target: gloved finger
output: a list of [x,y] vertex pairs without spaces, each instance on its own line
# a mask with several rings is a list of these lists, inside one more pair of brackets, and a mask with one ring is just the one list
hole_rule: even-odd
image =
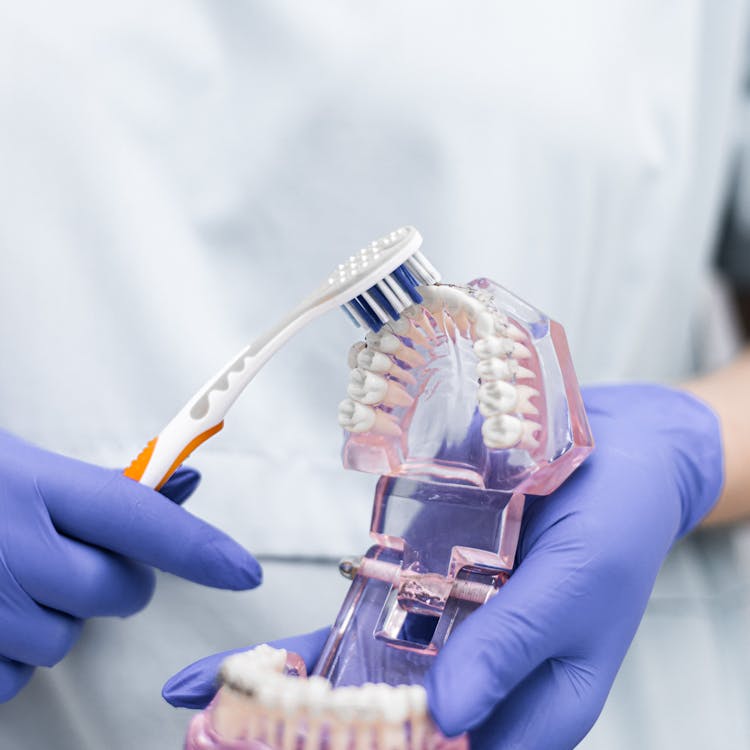
[[167,497],[175,503],[179,505],[183,504],[194,492],[201,480],[201,475],[196,469],[186,466],[180,466],[159,491],[163,495]]
[[[583,584],[577,580],[576,570],[571,568],[573,558],[561,543],[559,548],[544,549],[541,554],[536,550],[528,556],[498,593],[463,622],[438,654],[425,682],[431,710],[443,732],[451,736],[475,727],[485,720],[495,706],[535,669],[547,659],[557,655],[562,645],[570,635],[570,609],[579,607],[578,599],[586,596]],[[464,683],[470,674],[472,690],[457,691],[456,686]]]
[[87,618],[99,616],[127,616],[139,611],[149,602],[155,588],[155,576],[150,568],[122,556],[69,539],[53,532],[47,539],[36,539],[33,549],[27,544],[14,545],[8,563],[17,582],[34,601],[49,608],[63,612],[78,618]]
[[260,566],[250,553],[223,532],[189,513],[162,495],[126,477],[118,471],[105,469],[64,458],[64,469],[60,472],[49,472],[37,480],[37,485],[56,528],[68,536],[121,554],[195,582],[219,588],[243,590],[257,586],[263,577]]
[[595,669],[564,660],[553,659],[543,663],[503,701],[494,710],[487,720],[470,733],[471,750],[498,750],[520,748],[527,750],[570,750],[577,746],[590,729],[601,711],[608,693],[608,684]]
[[79,636],[82,628],[82,621],[36,604],[17,586],[15,588],[3,587],[4,597],[3,606],[0,610],[0,656],[12,660],[35,666],[53,666],[65,656]]
[[33,673],[34,669],[32,666],[0,657],[0,703],[6,702],[15,696],[29,681]]
[[[169,679],[163,686],[162,695],[167,702],[176,707],[194,708],[204,708],[214,696],[218,688],[216,679],[221,663],[227,656],[248,650],[248,647],[224,652],[206,657],[186,667]],[[320,654],[330,631],[328,627],[305,635],[271,641],[269,645],[298,654],[304,661],[308,670],[312,669]]]

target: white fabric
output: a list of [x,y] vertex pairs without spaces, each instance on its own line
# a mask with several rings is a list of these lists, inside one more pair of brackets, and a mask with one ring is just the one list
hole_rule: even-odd
[[[723,2],[411,3],[218,3],[182,2],[108,4],[76,0],[65,3],[8,3],[0,11],[0,235],[4,271],[0,276],[0,425],[50,448],[109,465],[124,465],[218,366],[319,281],[341,257],[398,224],[414,223],[425,235],[425,252],[450,281],[487,274],[565,324],[579,375],[586,381],[619,378],[676,379],[693,369],[699,306],[729,169],[731,138],[740,87],[746,9],[744,0]],[[341,471],[335,409],[345,390],[347,346],[359,336],[341,316],[331,315],[303,333],[262,372],[229,416],[224,432],[200,449],[191,461],[204,472],[204,485],[189,507],[260,553],[333,555],[365,548],[373,478]],[[160,644],[158,655],[124,665],[106,623],[99,625],[75,671],[64,663],[51,673],[57,689],[79,697],[70,708],[91,731],[76,736],[75,748],[100,748],[92,738],[116,734],[127,748],[127,715],[148,715],[159,696],[133,687],[113,713],[86,710],[86,699],[115,662],[135,684],[152,684],[192,657],[171,634],[206,592],[165,579],[146,628],[131,631]],[[219,620],[201,642],[208,650],[236,646]],[[34,703],[23,697],[0,710],[0,739],[7,716],[17,721]],[[243,615],[236,598],[224,597],[227,624]],[[293,629],[317,622],[315,612],[302,608]],[[264,634],[247,625],[247,642]],[[291,595],[285,588],[263,602]]]

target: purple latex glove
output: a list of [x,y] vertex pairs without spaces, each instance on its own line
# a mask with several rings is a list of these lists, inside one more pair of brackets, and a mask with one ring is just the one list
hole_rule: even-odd
[[[208,656],[186,667],[169,679],[161,690],[165,700],[174,706],[196,709],[204,708],[214,696],[218,687],[216,679],[221,663],[227,656],[244,651],[252,647],[245,647]],[[312,669],[322,650],[329,633],[330,628],[324,628],[306,635],[293,637],[272,641],[269,645],[298,654],[304,661],[308,671]]]
[[597,448],[584,465],[551,497],[530,499],[524,518],[516,571],[500,593],[461,624],[438,656],[426,682],[430,707],[441,729],[450,736],[471,729],[471,750],[519,748],[526,750],[570,750],[585,736],[597,718],[643,614],[658,571],[673,542],[693,528],[712,507],[718,497],[723,479],[721,439],[717,417],[706,405],[686,393],[658,386],[630,385],[586,389],[584,397]]
[[110,615],[127,616],[145,607],[153,592],[155,579],[152,566],[196,582],[220,588],[240,590],[256,587],[261,581],[261,569],[253,557],[227,535],[183,510],[179,504],[191,494],[201,477],[193,469],[180,469],[159,493],[125,477],[121,471],[106,469],[47,452],[0,431],[0,702],[12,698],[28,680],[35,666],[50,666],[60,661],[75,642],[85,618]]

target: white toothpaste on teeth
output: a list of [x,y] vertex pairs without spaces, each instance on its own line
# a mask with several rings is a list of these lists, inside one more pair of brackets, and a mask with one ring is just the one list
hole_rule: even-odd
[[515,417],[505,414],[500,414],[486,418],[483,423],[481,429],[484,442],[486,446],[492,449],[508,449],[518,444],[523,436],[523,424],[521,420]]
[[484,383],[480,386],[478,393],[479,411],[483,416],[488,417],[497,414],[506,414],[515,410],[518,400],[518,394],[516,388],[505,381],[498,380]]
[[359,368],[355,368],[350,373],[350,381],[347,390],[349,396],[356,401],[369,405],[375,405],[383,402],[388,390],[388,381],[382,376],[374,372],[370,372]]

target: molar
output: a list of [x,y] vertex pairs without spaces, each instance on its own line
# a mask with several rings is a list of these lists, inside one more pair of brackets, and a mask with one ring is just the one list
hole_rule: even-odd
[[369,372],[356,367],[350,373],[350,380],[347,391],[351,398],[363,404],[373,405],[381,403],[385,398],[388,386],[388,381],[383,377],[374,372]]
[[418,381],[406,370],[397,365],[388,355],[365,347],[359,351],[356,362],[352,367],[358,367],[364,370],[382,374],[387,373],[393,377],[397,378],[403,382],[413,385]]
[[395,419],[382,410],[360,403],[349,398],[340,403],[338,409],[338,423],[344,429],[353,433],[375,432],[386,435],[399,437],[402,433],[399,426]]
[[531,352],[522,344],[516,342],[511,339],[503,337],[490,336],[485,338],[478,339],[474,344],[474,350],[480,360],[489,359],[495,357],[511,357],[515,359],[526,359],[531,357]]
[[515,359],[510,358],[506,359],[501,359],[496,357],[492,357],[487,359],[480,359],[477,363],[477,374],[482,381],[491,381],[496,380],[515,381],[523,379],[531,379],[535,378],[534,372],[521,366]]
[[367,345],[373,350],[392,355],[413,367],[422,365],[425,361],[423,357],[415,350],[405,344],[394,334],[384,330],[377,333],[369,332],[366,336]]
[[394,381],[388,379],[379,374],[358,368],[356,368],[350,372],[350,381],[347,391],[350,397],[356,401],[368,405],[375,405],[383,403],[389,406],[409,406],[413,403],[413,399],[401,385]]
[[523,423],[519,418],[504,414],[499,414],[485,418],[481,429],[484,442],[486,446],[492,449],[507,449],[517,445],[523,436]]
[[479,411],[485,417],[490,417],[497,414],[506,414],[514,411],[519,401],[519,395],[516,388],[513,385],[501,380],[490,381],[481,385],[478,392]]
[[350,369],[357,367],[359,354],[366,348],[366,342],[362,341],[358,341],[351,346],[347,355],[347,363]]

